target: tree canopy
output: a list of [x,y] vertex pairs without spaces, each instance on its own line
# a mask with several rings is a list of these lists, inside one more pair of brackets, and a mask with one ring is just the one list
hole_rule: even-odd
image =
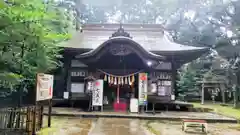
[[35,83],[35,77],[37,72],[47,73],[55,68],[60,65],[58,58],[62,57],[59,54],[60,48],[56,45],[60,42],[69,38],[69,34],[68,33],[70,25],[68,22],[67,17],[61,9],[51,2],[45,3],[39,0],[8,0],[0,2],[0,47],[0,96],[5,96],[13,91],[17,91],[19,89],[19,85],[24,82],[27,87]]

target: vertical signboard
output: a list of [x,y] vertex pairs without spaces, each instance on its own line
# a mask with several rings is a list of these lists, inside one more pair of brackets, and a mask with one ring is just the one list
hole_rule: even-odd
[[37,79],[36,94],[36,101],[40,101],[45,100],[52,99],[53,93],[53,75],[39,73],[38,75],[37,73]]
[[139,88],[138,86],[139,93],[138,98],[139,96],[139,105],[145,105],[147,102],[147,81],[148,81],[147,77],[147,73],[139,73]]
[[96,80],[94,83],[94,88],[92,92],[92,106],[102,106],[103,104],[103,82],[104,84],[103,80]]

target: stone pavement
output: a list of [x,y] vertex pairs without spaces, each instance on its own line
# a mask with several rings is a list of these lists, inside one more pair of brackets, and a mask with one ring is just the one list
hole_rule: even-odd
[[[151,132],[147,131],[147,130],[143,125],[148,121],[143,121],[136,119],[127,119],[107,118],[97,118],[99,119],[91,118],[93,119],[85,118],[77,118],[71,117],[73,118],[67,117],[53,117],[52,121],[52,125],[51,128],[48,128],[44,129],[38,133],[36,134],[39,135],[152,135]],[[45,120],[44,121],[46,126],[47,120],[45,116]]]
[[92,131],[89,132],[89,135],[151,135],[150,132],[146,131],[143,126],[141,121],[136,119],[126,119],[108,118],[99,118],[92,130]]
[[[201,129],[189,129],[187,133],[183,132],[181,129],[181,121],[169,121],[165,120],[157,121],[152,121],[135,119],[117,118],[91,118],[69,117],[55,117],[55,115],[52,119],[52,128],[45,128],[36,135],[202,135]],[[240,135],[240,127],[236,124],[223,124],[217,123],[211,124],[211,122],[208,126],[209,132],[207,135]],[[46,116],[44,119],[44,126],[46,126],[47,122]],[[155,133],[151,130],[154,129]]]
[[[127,113],[107,112],[84,112],[79,109],[73,108],[60,108],[54,107],[52,113],[53,116],[62,116],[81,117],[86,117],[99,118],[97,117],[107,118],[111,117],[112,118],[135,118],[149,120],[172,120],[191,119],[200,119],[207,120],[205,121],[216,123],[214,122],[229,123],[237,123],[237,120],[233,118],[228,117],[221,115],[213,113],[199,112],[174,112],[172,111],[157,113],[154,115],[150,113],[151,114],[139,114]],[[45,115],[47,113],[47,109],[43,111],[45,112]]]

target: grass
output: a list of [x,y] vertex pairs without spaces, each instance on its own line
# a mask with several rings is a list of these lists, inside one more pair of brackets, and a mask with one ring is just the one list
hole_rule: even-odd
[[230,106],[223,106],[219,104],[208,104],[210,103],[202,105],[201,103],[191,103],[195,106],[193,107],[200,108],[209,108],[213,110],[214,113],[215,111],[215,113],[230,117],[234,118],[238,120],[238,125],[235,127],[231,129],[234,129],[240,131],[240,109],[236,109]]
[[[52,123],[51,128],[44,128],[36,134],[39,135],[50,135],[61,134],[63,131],[65,135],[65,132],[70,135],[88,135],[88,133],[92,125],[92,120],[88,119],[71,118],[69,117],[52,117]],[[43,123],[43,127],[46,127],[47,125],[47,117],[44,117]],[[76,129],[78,130],[75,130]]]
[[52,117],[52,119],[51,128],[47,128],[47,119],[45,116],[43,122],[43,126],[44,128],[42,130],[37,133],[37,135],[48,135],[49,133],[53,133],[57,131],[57,129],[58,131],[60,127],[61,129],[61,125],[65,123],[63,122],[67,122],[63,119],[61,119],[54,117]]
[[213,110],[213,112],[226,116],[238,119],[239,121],[240,119],[240,109],[234,109],[233,107],[227,106],[222,106],[219,104],[206,104],[202,105],[201,103],[191,103],[195,106],[193,107],[200,108],[209,108]]
[[149,121],[145,123],[147,124],[145,126],[148,130],[149,131],[153,134],[156,135],[162,135],[150,125],[152,123],[156,121]]
[[[207,104],[201,105],[201,103],[191,103],[193,104],[195,108],[207,108],[213,110],[214,113],[215,111],[215,113],[230,117],[237,119],[238,119],[239,123],[240,121],[240,109],[234,109],[233,107],[229,106],[222,106],[219,104]],[[151,126],[151,123],[157,122],[155,121],[148,121],[145,126],[146,126],[146,127],[149,131],[155,135],[161,135],[161,133],[160,133]],[[229,127],[229,128],[240,131],[240,124],[237,125],[232,127]],[[162,123],[166,123],[166,121],[161,121]],[[179,122],[178,124],[180,125]],[[173,122],[172,124],[174,124]]]

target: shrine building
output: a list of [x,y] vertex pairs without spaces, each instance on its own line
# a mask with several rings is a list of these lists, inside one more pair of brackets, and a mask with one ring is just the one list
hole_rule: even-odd
[[88,81],[103,79],[103,97],[99,98],[103,101],[103,106],[112,106],[116,100],[126,100],[132,97],[146,102],[140,104],[163,103],[170,103],[175,101],[176,81],[177,70],[184,64],[193,61],[209,51],[209,48],[196,47],[179,44],[174,42],[161,25],[157,24],[85,24],[82,28],[82,30],[74,34],[70,40],[63,44],[64,48],[63,58],[64,70],[60,76],[57,76],[56,87],[54,93],[55,98],[63,99],[63,93],[69,91],[68,100],[72,102],[83,101],[88,101],[92,100],[89,96],[89,92],[92,89]]

